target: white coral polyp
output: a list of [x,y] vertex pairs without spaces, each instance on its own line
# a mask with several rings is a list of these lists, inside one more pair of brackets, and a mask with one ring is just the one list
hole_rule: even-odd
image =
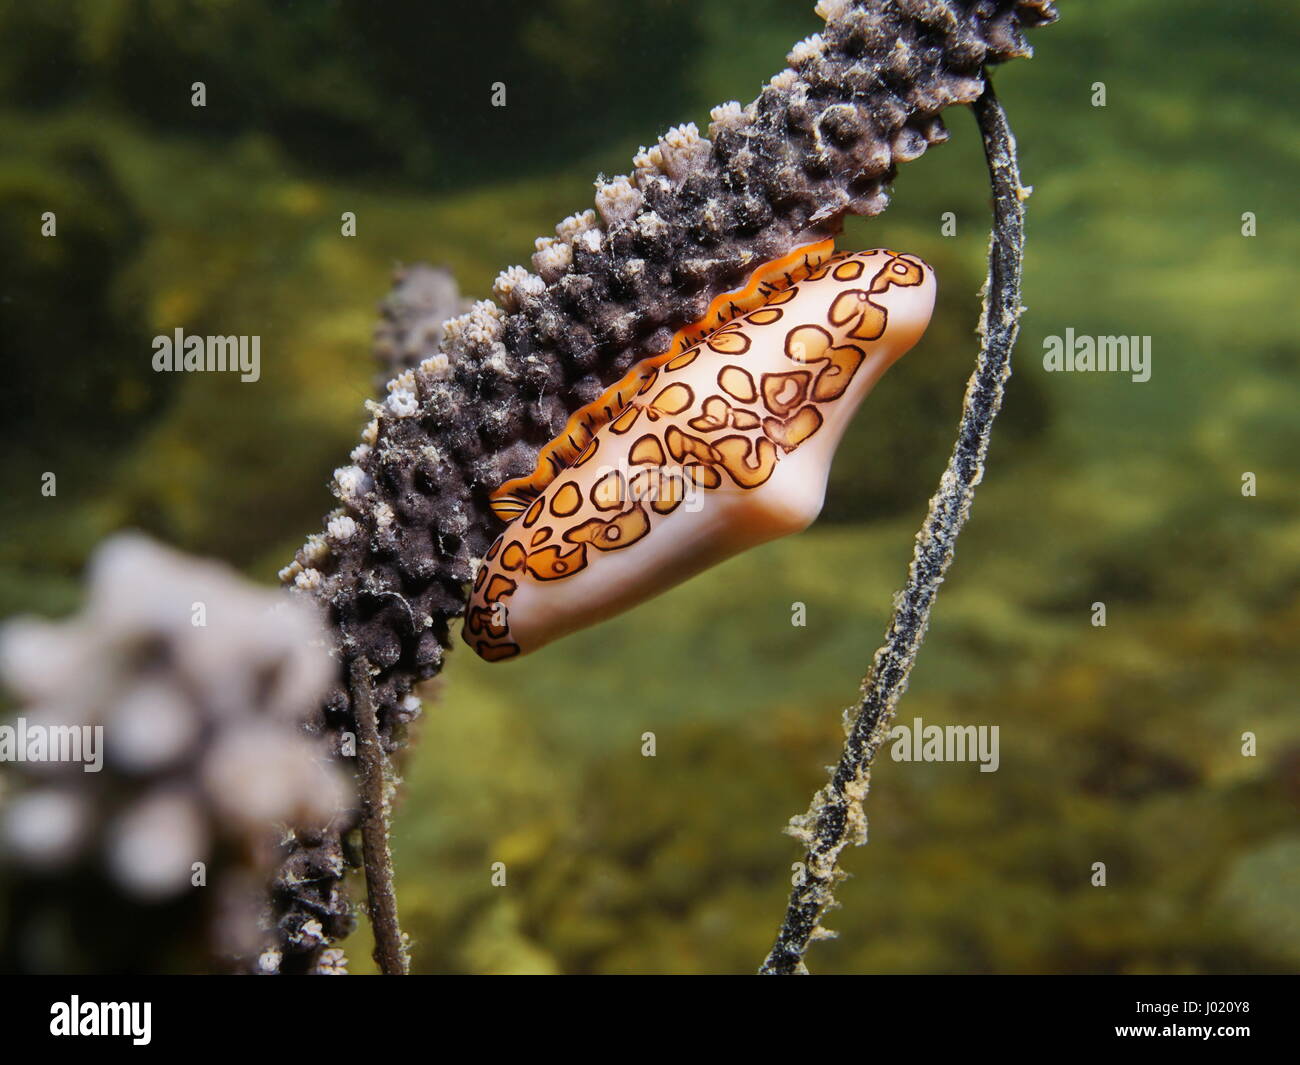
[[488,349],[500,339],[503,329],[503,313],[496,304],[488,300],[475,302],[463,318],[463,336],[469,346],[482,350]]
[[299,946],[316,946],[325,942],[324,930],[320,922],[313,918],[306,920],[296,934],[291,937]]
[[572,241],[581,234],[597,226],[595,211],[588,209],[567,217],[556,226],[556,236],[563,241]]
[[420,373],[435,381],[447,379],[451,374],[451,361],[446,354],[439,352],[423,360],[418,367]]
[[537,242],[538,248],[532,258],[533,268],[544,278],[552,281],[566,271],[572,264],[573,250],[572,245],[567,242],[553,241],[548,238],[540,238]]
[[638,172],[647,172],[654,173],[661,172],[663,160],[660,147],[657,145],[648,149],[642,146],[632,160],[633,166]]
[[331,518],[327,524],[327,534],[331,539],[342,542],[350,540],[357,534],[358,526],[355,520],[351,516],[344,515]]
[[825,48],[825,42],[819,34],[814,34],[797,43],[788,54],[787,61],[791,66],[798,66],[822,53]]
[[360,505],[372,486],[369,476],[359,467],[355,466],[347,466],[335,470],[334,478],[337,494],[340,499],[360,509]]
[[729,101],[713,108],[710,114],[709,136],[713,137],[722,130],[736,129],[745,124],[745,113],[741,104],[737,101]]
[[819,0],[814,8],[814,13],[825,21],[840,19],[848,12],[852,5],[852,0]]
[[538,298],[546,291],[546,282],[540,276],[530,273],[517,285],[517,292],[521,298]]
[[316,975],[348,975],[347,959],[343,950],[339,948],[333,948],[322,951],[314,970]]
[[307,539],[301,551],[302,560],[309,565],[318,565],[329,557],[329,547],[324,537],[318,533],[308,534]]
[[677,150],[694,146],[701,140],[696,123],[690,122],[672,128],[660,139],[661,150],[665,148]]
[[529,274],[528,270],[520,265],[515,265],[504,270],[499,273],[493,283],[492,289],[494,297],[507,309],[514,310],[518,308],[519,301],[516,292],[517,288]]
[[670,178],[675,181],[682,181],[695,165],[706,156],[711,146],[708,141],[701,137],[694,122],[671,128],[660,141],[659,146],[661,165]]
[[635,217],[643,202],[643,196],[627,176],[618,176],[608,181],[598,182],[595,200],[596,209],[607,227],[627,222]]
[[410,418],[419,412],[418,398],[414,391],[399,388],[391,391],[387,401],[388,408],[396,418]]

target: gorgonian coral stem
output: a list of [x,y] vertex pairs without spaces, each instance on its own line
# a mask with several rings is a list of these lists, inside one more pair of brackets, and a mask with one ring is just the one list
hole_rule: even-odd
[[1020,317],[1025,187],[1021,187],[1014,137],[986,74],[985,89],[973,107],[982,136],[993,192],[993,224],[980,330],[983,340],[976,367],[968,384],[954,449],[917,538],[907,584],[898,596],[883,646],[877,651],[839,761],[827,785],[817,792],[807,813],[792,819],[790,832],[807,844],[801,880],[792,890],[783,924],[760,973],[782,975],[807,972],[803,957],[811,941],[830,935],[818,923],[834,899],[840,853],[848,845],[866,842],[866,821],[862,805],[869,787],[871,765],[888,732],[928,626],[930,612],[973,502],[975,488],[982,479],[992,426],[1002,402]]
[[375,941],[374,958],[384,975],[405,975],[409,970],[409,959],[399,922],[391,852],[389,841],[391,818],[391,791],[394,786],[388,757],[380,737],[371,687],[369,663],[362,657],[353,660],[350,666],[350,685],[354,696],[359,729],[358,755],[360,764],[361,828],[369,914]]

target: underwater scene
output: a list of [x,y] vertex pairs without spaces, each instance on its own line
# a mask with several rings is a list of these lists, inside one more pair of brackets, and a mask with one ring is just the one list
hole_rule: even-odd
[[[2,761],[23,761],[17,722],[104,722],[103,773],[0,765],[0,969],[25,972],[343,971],[472,974],[745,974],[763,966],[806,869],[807,840],[784,831],[828,781],[951,452],[976,358],[995,197],[973,108],[985,63],[1017,145],[1026,226],[1019,335],[970,514],[870,774],[837,875],[788,967],[823,974],[1291,974],[1300,968],[1300,317],[1295,300],[1300,113],[1283,103],[1300,29],[1294,5],[1162,0],[1058,2],[940,3],[961,25],[885,0],[487,0],[473,4],[15,0],[0,3],[0,340],[4,370],[0,515]],[[621,462],[690,472],[642,508],[633,478],[596,471],[618,448]],[[867,147],[898,100],[917,111],[872,161]],[[828,100],[879,57],[880,85]],[[372,929],[400,921],[399,961]],[[270,914],[249,900],[278,876]],[[314,823],[268,843],[267,824]]]

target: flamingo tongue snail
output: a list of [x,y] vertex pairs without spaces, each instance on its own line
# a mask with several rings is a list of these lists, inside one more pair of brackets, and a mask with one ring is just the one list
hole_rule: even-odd
[[462,636],[483,659],[495,661],[519,656],[630,607],[743,550],[808,527],[820,512],[833,454],[858,407],[884,372],[916,343],[928,325],[935,297],[934,272],[918,258],[885,250],[834,254],[832,240],[806,245],[758,268],[742,289],[715,298],[704,318],[678,331],[667,352],[640,362],[619,382],[571,417],[563,432],[542,450],[534,473],[502,484],[491,497],[494,513],[510,523],[477,568]]

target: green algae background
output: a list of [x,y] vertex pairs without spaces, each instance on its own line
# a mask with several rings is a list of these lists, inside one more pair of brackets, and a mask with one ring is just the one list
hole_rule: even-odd
[[[1300,357],[1295,210],[1300,134],[1291,74],[1300,16],[1281,5],[1065,0],[1060,23],[1031,35],[1038,54],[996,75],[1032,186],[1023,327],[1014,376],[984,482],[898,720],[1000,726],[1000,765],[896,762],[882,751],[869,799],[870,845],[848,855],[832,939],[809,952],[815,972],[1238,972],[1300,969]],[[368,339],[394,263],[444,263],[475,299],[562,217],[590,205],[593,176],[626,172],[638,145],[728,99],[750,100],[796,40],[819,29],[810,3],[563,0],[471,5],[13,1],[0,4],[0,331],[4,381],[0,478],[0,612],[64,613],[78,604],[80,566],[100,537],[131,526],[269,581],[333,502],[324,485],[355,442],[373,382]],[[824,518],[809,532],[740,557],[632,613],[511,665],[488,666],[459,649],[426,696],[395,825],[399,897],[418,972],[749,972],[762,960],[779,923],[798,850],[780,827],[805,805],[839,751],[841,718],[879,641],[948,447],[973,357],[990,196],[970,115],[947,113],[952,140],[902,168],[889,211],[850,223],[841,246],[913,250],[938,268],[941,300],[930,333],[870,396],[838,456]],[[255,384],[150,371],[151,337],[175,329],[262,336],[262,379]],[[1151,336],[1152,378],[1044,372],[1044,339],[1065,332]],[[353,972],[370,969],[364,930],[348,946]],[[508,107],[488,107],[492,81],[507,83]],[[58,239],[40,236],[41,212],[57,212]],[[189,106],[194,80],[207,84],[208,108]],[[58,472],[57,498],[39,495],[45,470]],[[340,236],[341,212],[357,213],[357,237]],[[506,863],[507,885],[492,886],[492,863]]]

